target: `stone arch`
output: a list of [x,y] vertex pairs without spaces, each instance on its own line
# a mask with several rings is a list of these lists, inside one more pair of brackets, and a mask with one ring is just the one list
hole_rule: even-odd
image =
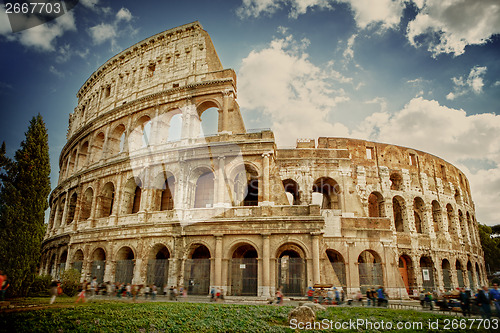
[[213,207],[215,200],[214,194],[215,190],[215,176],[213,171],[211,168],[201,167],[195,170],[193,176],[197,174],[196,180],[194,188],[194,200],[193,204],[194,208],[200,208]]
[[221,111],[222,107],[219,102],[215,99],[209,98],[210,99],[205,99],[202,101],[196,104],[196,110],[199,117],[201,117],[203,113],[207,110],[211,108],[215,108]]
[[442,210],[440,205],[438,201],[437,200],[433,200],[431,204],[432,208],[432,216],[434,231],[437,232],[441,231],[443,229],[442,216]]
[[76,168],[77,160],[77,149],[75,149],[71,152],[68,165],[67,175],[68,177],[72,175],[74,172]]
[[192,243],[188,249],[188,259],[185,260],[184,265],[184,286],[187,288],[188,294],[200,295],[204,295],[208,294],[210,286],[211,259],[211,253],[209,249],[206,245],[199,243]]
[[432,291],[435,287],[435,269],[433,261],[431,257],[426,255],[422,255],[420,259],[420,266],[423,284],[422,282],[423,289],[424,287],[428,292],[428,290]]
[[460,209],[458,209],[458,216],[460,228],[460,230],[463,242],[467,243],[467,227],[464,215]]
[[481,275],[479,266],[477,262],[476,261],[475,265],[476,278],[477,284],[478,289],[482,284],[481,279]]
[[341,202],[340,197],[341,189],[338,183],[333,179],[329,177],[319,177],[314,183],[312,189],[313,192],[322,194],[321,209],[341,209]]
[[121,124],[117,124],[119,125],[115,126],[110,135],[108,139],[108,149],[107,149],[109,156],[114,156],[124,151],[125,147],[126,135],[126,129],[125,125]]
[[460,191],[457,187],[455,190],[454,197],[455,201],[458,205],[462,205],[463,204],[461,196]]
[[169,111],[166,114],[164,122],[168,125],[165,126],[168,128],[166,135],[166,142],[173,142],[181,140],[182,136],[183,123],[184,123],[183,115],[181,110],[177,108]]
[[60,197],[57,209],[56,216],[56,224],[55,226],[56,228],[62,226],[63,222],[63,217],[65,209],[66,203],[66,198],[65,200],[66,193],[63,193]]
[[455,223],[455,216],[453,207],[449,202],[446,206],[447,213],[448,231],[454,234],[458,234]]
[[342,255],[338,251],[331,249],[327,249],[326,252],[328,258],[333,270],[334,280],[338,281],[338,284],[334,283],[335,286],[347,287],[345,261]]
[[79,150],[78,157],[78,161],[77,170],[81,170],[87,163],[87,161],[89,153],[89,142],[87,139],[81,146]]
[[307,281],[306,258],[304,249],[296,243],[292,242],[288,242],[281,245],[276,251],[277,265],[277,269],[278,275],[276,280],[277,282],[277,288],[281,288],[284,295],[295,295],[300,296],[304,295]]
[[457,275],[458,286],[461,288],[464,288],[465,286],[465,282],[464,278],[462,265],[459,259],[457,259],[456,262],[455,266]]
[[82,271],[84,258],[84,254],[82,250],[80,249],[79,249],[74,252],[72,262],[72,268],[78,270],[80,273],[81,275]]
[[85,191],[83,195],[81,204],[80,209],[80,214],[79,218],[81,222],[82,221],[86,220],[91,217],[91,212],[93,201],[94,192],[92,188],[93,187],[88,187]]
[[473,271],[472,264],[470,260],[469,259],[466,266],[467,272],[467,273],[469,284],[469,288],[472,290],[474,290],[474,282]]
[[371,217],[385,217],[385,212],[384,199],[381,193],[375,191],[371,193],[368,197],[368,216]]
[[384,285],[384,279],[382,265],[382,261],[380,255],[376,251],[372,250],[363,250],[359,255],[357,261],[358,265],[358,269],[360,288],[363,294],[369,288],[377,288]]
[[394,196],[392,200],[393,212],[394,222],[395,228],[397,232],[403,232],[408,231],[407,221],[407,217],[405,201],[401,196]]
[[52,278],[56,279],[57,277],[57,268],[56,255],[54,252],[50,258],[49,265],[49,273],[52,277]]
[[199,136],[202,137],[206,137],[216,135],[220,130],[220,123],[219,119],[221,118],[221,113],[219,109],[215,107],[210,107],[203,111],[203,113],[199,117],[200,121],[200,125]]
[[426,230],[425,225],[426,218],[425,217],[425,204],[422,198],[418,197],[415,197],[413,201],[414,223],[415,221],[415,231],[418,233],[422,233]]
[[122,246],[116,253],[115,257],[116,261],[115,280],[119,282],[126,283],[132,283],[135,265],[135,260],[136,256],[133,249],[129,246]]
[[241,296],[257,296],[258,264],[258,253],[256,247],[246,242],[240,242],[233,246],[232,245],[232,250],[230,262],[230,278],[231,294]]
[[58,261],[57,274],[57,278],[60,279],[61,275],[65,270],[66,268],[66,264],[68,256],[68,250],[66,249],[64,249],[59,256]]
[[96,163],[100,161],[103,156],[103,151],[105,139],[105,136],[104,132],[99,132],[94,138],[92,142],[92,146],[91,153],[92,163]]
[[102,283],[104,280],[105,269],[106,263],[106,259],[107,259],[105,250],[101,247],[98,247],[93,250],[91,257],[91,278],[92,280],[95,276],[97,279],[97,283]]
[[294,180],[289,178],[282,181],[282,183],[290,205],[300,205],[301,203],[299,187],[298,183]]
[[399,191],[403,191],[404,189],[404,185],[402,175],[401,176],[400,172],[394,171],[390,173],[390,178],[389,178],[391,183],[390,188],[392,190]]
[[101,191],[101,195],[98,197],[99,201],[99,206],[98,217],[108,217],[112,214],[113,210],[115,195],[115,188],[113,182],[107,182],[103,187]]
[[239,171],[233,178],[233,205],[238,206],[257,206],[259,201],[259,174],[257,169],[251,164],[245,163]]
[[149,252],[148,256],[147,271],[147,285],[153,285],[153,284],[161,289],[168,281],[169,264],[170,252],[167,246],[161,243],[158,243],[153,246]]
[[402,254],[399,258],[398,263],[398,268],[406,288],[408,294],[410,295],[413,289],[416,289],[417,286],[415,274],[415,268],[412,260],[410,256],[406,254]]
[[447,259],[443,259],[442,262],[441,266],[443,279],[443,285],[446,291],[447,290],[451,290],[452,288],[451,266]]
[[121,214],[134,214],[140,211],[141,207],[140,208],[142,193],[142,181],[137,177],[131,177],[126,182],[122,192]]
[[66,224],[70,224],[74,221],[77,203],[77,199],[78,197],[76,192],[74,192],[70,197],[68,205],[68,212],[66,220]]
[[148,147],[152,144],[151,117],[146,114],[141,116],[137,119],[129,136],[129,151],[133,151]]

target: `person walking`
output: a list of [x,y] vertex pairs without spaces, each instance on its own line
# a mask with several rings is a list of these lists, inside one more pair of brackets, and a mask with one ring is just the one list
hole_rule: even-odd
[[60,284],[56,281],[55,280],[51,282],[49,293],[51,297],[49,304],[53,304],[58,294],[58,289]]
[[81,299],[83,304],[84,303],[86,302],[85,295],[87,287],[87,282],[85,279],[84,282],[81,284],[77,298],[75,302],[76,303],[78,303]]
[[151,298],[152,300],[156,300],[157,292],[157,287],[154,283],[151,287]]
[[309,302],[313,302],[314,298],[314,291],[313,287],[309,286],[308,289],[307,294],[308,300]]
[[499,317],[500,319],[500,290],[498,287],[498,283],[493,283],[493,288],[491,289],[490,290],[491,299],[495,307],[497,317]]
[[477,304],[480,308],[481,313],[481,317],[484,319],[490,319],[491,317],[491,296],[489,292],[489,290],[487,286],[483,286],[482,290],[478,293],[477,300]]
[[460,306],[462,310],[462,313],[464,317],[471,316],[471,306],[470,308],[471,302],[471,298],[469,293],[467,292],[466,292],[465,288],[462,288],[459,296],[460,298]]
[[378,305],[379,306],[387,306],[387,302],[385,292],[383,287],[381,285],[377,291]]
[[283,304],[283,294],[281,290],[281,288],[280,286],[276,292],[276,296],[277,304],[279,305]]
[[97,289],[98,284],[97,279],[98,278],[94,276],[90,284],[90,292],[91,294],[90,299],[93,299],[95,297]]

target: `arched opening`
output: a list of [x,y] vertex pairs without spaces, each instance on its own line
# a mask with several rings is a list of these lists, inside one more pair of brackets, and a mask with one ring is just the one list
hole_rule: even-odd
[[82,250],[77,250],[74,255],[73,258],[72,268],[78,270],[80,273],[81,275],[83,265],[84,255]]
[[416,288],[416,281],[414,273],[414,269],[413,264],[411,258],[407,255],[400,255],[398,263],[399,271],[403,280],[406,289],[409,295],[413,292],[411,291]]
[[92,146],[92,153],[91,155],[92,159],[92,163],[95,163],[101,160],[103,152],[103,148],[105,139],[105,136],[103,132],[99,132],[96,136],[93,141]]
[[161,289],[165,285],[167,284],[169,266],[169,262],[170,254],[166,246],[162,244],[158,244],[154,246],[149,255],[147,274],[147,285],[152,285],[153,284]]
[[49,269],[49,273],[52,277],[53,279],[57,279],[57,269],[56,256],[57,255],[53,254],[50,260]]
[[142,192],[141,188],[142,186],[141,179],[133,177],[135,178],[131,178],[127,181],[123,190],[123,196],[121,208],[121,214],[134,214],[140,211],[140,207]]
[[83,221],[88,219],[91,215],[91,211],[93,199],[93,192],[92,188],[88,187],[84,193],[81,204],[80,213],[80,220]]
[[64,250],[60,256],[59,259],[57,273],[57,279],[60,279],[63,272],[65,271],[66,267],[66,263],[68,254],[67,250]]
[[447,209],[447,213],[448,231],[456,234],[457,234],[456,225],[455,227],[454,220],[454,213],[453,208],[451,204],[447,204],[446,209]]
[[480,271],[478,263],[475,264],[476,278],[477,288],[478,288],[482,285],[480,275]]
[[457,204],[461,205],[462,203],[460,192],[457,188],[455,191],[454,197]]
[[219,132],[218,127],[219,116],[219,112],[218,108],[214,107],[210,107],[203,112],[200,117],[200,132],[199,137],[203,137],[215,135]]
[[243,206],[258,206],[259,196],[258,186],[259,188],[258,173],[254,168],[249,165],[245,165],[246,175],[246,194],[243,201]]
[[125,135],[126,137],[125,130],[126,130],[124,124],[119,124],[121,125],[116,126],[112,132],[108,139],[108,152],[109,156],[114,156],[124,151],[125,141]]
[[475,239],[474,235],[474,231],[470,214],[468,213],[470,212],[466,212],[467,230],[468,230],[469,238],[469,243],[472,244],[473,244]]
[[442,224],[442,218],[441,207],[437,200],[433,200],[432,203],[432,216],[433,220],[434,230],[436,232],[440,231]]
[[424,202],[420,197],[416,197],[414,200],[413,206],[414,214],[415,228],[417,233],[422,233],[424,232],[424,228],[423,221],[425,221],[425,206]]
[[292,205],[299,205],[301,204],[300,199],[299,187],[297,182],[292,179],[286,179],[282,182],[289,204]]
[[75,170],[75,166],[77,162],[76,160],[77,156],[77,152],[75,148],[71,154],[69,161],[68,168],[68,177],[72,175]]
[[281,287],[284,295],[297,296],[301,296],[305,294],[306,280],[306,264],[304,251],[297,245],[292,243],[283,244],[278,250],[277,261],[278,268],[277,288]]
[[442,264],[442,265],[443,285],[446,290],[451,290],[452,288],[451,268],[449,261],[447,259],[443,259]]
[[106,255],[103,249],[102,248],[98,248],[96,249],[95,249],[91,257],[92,261],[91,266],[91,278],[92,280],[95,276],[97,278],[97,282],[99,283],[103,283],[104,279],[105,267],[106,259]]
[[77,202],[77,194],[75,193],[73,193],[69,200],[68,211],[66,222],[67,224],[71,224],[74,221],[76,208]]
[[152,142],[151,137],[151,119],[148,115],[144,115],[137,120],[134,126],[132,131],[129,136],[129,141],[128,143],[129,147],[129,151],[132,152],[144,148],[149,147]]
[[341,193],[340,187],[336,181],[331,178],[327,177],[321,177],[314,182],[313,187],[313,192],[322,194],[322,198],[321,207],[323,209],[341,209],[340,204],[340,191]]
[[248,244],[244,244],[235,249],[233,253],[230,265],[231,271],[231,291],[232,295],[243,296],[257,296],[257,283],[258,269],[257,252],[255,248]]
[[399,191],[403,190],[403,180],[401,175],[397,172],[394,172],[390,174],[390,178],[391,184],[390,189],[393,190]]
[[212,207],[214,202],[214,175],[212,171],[207,171],[197,178],[195,191],[195,195],[194,208],[205,208]]
[[364,250],[358,257],[358,268],[360,288],[363,294],[366,293],[367,288],[377,288],[384,285],[382,265],[380,256],[375,251],[369,250]]
[[184,285],[187,289],[189,295],[205,295],[209,293],[210,283],[210,272],[211,268],[210,261],[211,256],[209,250],[206,246],[199,244],[193,246],[187,260],[185,260],[184,275]]
[[467,264],[467,274],[469,283],[469,287],[471,290],[475,290],[474,288],[473,273],[472,269],[472,265],[470,261],[468,261]]
[[161,192],[160,207],[161,211],[174,209],[174,204],[175,182],[175,176],[171,176],[167,178],[163,184]]
[[179,113],[171,117],[169,124],[168,136],[167,140],[168,142],[172,142],[181,140],[183,121],[182,115],[183,114]]
[[346,281],[346,275],[345,262],[343,257],[340,253],[336,251],[331,249],[327,249],[326,252],[328,258],[332,267],[333,271],[332,277],[334,286],[340,286],[345,287],[347,286]]
[[116,258],[116,262],[115,281],[123,283],[132,283],[133,276],[135,263],[135,258],[133,250],[130,247],[124,246],[117,253]]
[[369,195],[368,200],[368,211],[369,217],[384,217],[385,215],[384,202],[383,196],[378,192],[373,192]]
[[405,203],[403,198],[399,196],[395,196],[392,201],[393,205],[394,224],[397,232],[404,232],[405,230],[405,216],[406,218],[405,209]]
[[[62,225],[64,212],[66,204],[66,200],[64,197],[60,200],[57,212],[56,227],[60,227]],[[63,195],[65,195],[64,193]]]
[[468,243],[467,230],[466,230],[467,228],[464,215],[463,214],[461,210],[459,208],[458,213],[458,214],[460,226],[461,231],[462,239],[464,243]]
[[422,256],[420,259],[420,266],[422,277],[423,283],[423,287],[427,290],[434,290],[435,286],[434,277],[434,266],[433,262],[431,258],[427,256]]
[[79,170],[83,168],[86,164],[87,162],[89,146],[89,142],[87,141],[83,143],[79,151],[78,158],[78,165],[77,169]]
[[101,195],[99,198],[99,217],[107,217],[111,215],[112,213],[114,202],[115,193],[115,189],[113,183],[109,182],[104,185],[104,186],[102,190]]
[[465,286],[464,277],[463,273],[462,266],[459,260],[457,258],[456,263],[456,271],[457,275],[458,285],[460,288],[464,288]]

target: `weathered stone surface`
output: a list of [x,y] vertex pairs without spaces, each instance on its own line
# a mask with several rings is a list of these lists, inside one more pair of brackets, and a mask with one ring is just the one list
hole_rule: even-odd
[[288,315],[288,320],[289,324],[294,318],[296,324],[301,323],[304,325],[307,323],[312,323],[316,320],[316,315],[312,308],[308,306],[300,306],[291,310]]

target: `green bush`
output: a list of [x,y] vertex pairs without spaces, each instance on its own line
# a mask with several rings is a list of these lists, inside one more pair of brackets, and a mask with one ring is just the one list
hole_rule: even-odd
[[48,295],[49,288],[52,281],[52,277],[49,275],[36,275],[34,281],[30,288],[30,295],[33,296],[44,296]]
[[63,272],[61,276],[62,289],[63,291],[67,296],[72,297],[76,295],[80,286],[80,280],[81,274],[78,270],[74,269],[68,269]]

